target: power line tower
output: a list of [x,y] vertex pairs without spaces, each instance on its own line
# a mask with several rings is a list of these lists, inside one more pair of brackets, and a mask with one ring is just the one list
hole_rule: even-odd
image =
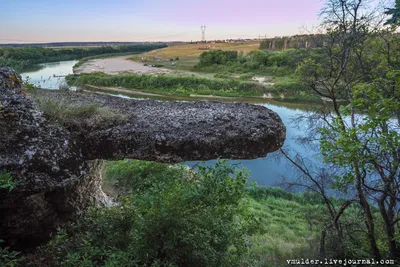
[[205,35],[206,25],[201,25],[202,37],[202,42],[205,42]]

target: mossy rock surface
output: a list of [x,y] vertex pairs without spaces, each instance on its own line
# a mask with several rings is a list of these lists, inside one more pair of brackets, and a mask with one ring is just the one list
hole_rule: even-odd
[[12,69],[8,67],[1,67],[0,70],[0,88],[11,89],[18,89],[22,88],[24,83],[23,82],[22,77],[17,72]]

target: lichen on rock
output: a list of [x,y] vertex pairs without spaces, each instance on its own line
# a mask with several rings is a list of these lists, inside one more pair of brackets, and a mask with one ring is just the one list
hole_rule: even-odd
[[23,86],[23,81],[21,76],[16,72],[10,68],[6,67],[1,67],[0,70],[0,88],[7,89],[21,89]]

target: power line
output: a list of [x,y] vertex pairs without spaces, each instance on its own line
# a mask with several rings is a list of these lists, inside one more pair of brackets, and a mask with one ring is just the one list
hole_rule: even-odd
[[202,42],[205,42],[205,35],[206,25],[201,25],[202,37]]

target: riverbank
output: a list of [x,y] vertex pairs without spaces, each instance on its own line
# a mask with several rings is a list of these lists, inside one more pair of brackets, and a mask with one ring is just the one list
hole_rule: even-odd
[[188,76],[150,75],[139,75],[130,73],[118,75],[107,74],[96,72],[87,74],[75,75],[69,75],[65,78],[69,85],[78,86],[92,85],[102,87],[112,87],[117,88],[119,87],[128,89],[139,90],[151,93],[166,95],[177,95],[181,96],[200,95],[209,95],[227,97],[261,97],[268,92],[268,88],[256,82],[243,81],[235,79],[221,79],[213,78],[211,79]]
[[145,66],[144,64],[128,60],[131,56],[125,55],[127,56],[121,56],[104,58],[104,57],[92,59],[74,66],[73,71],[74,74],[82,74],[87,73],[102,72],[106,74],[113,75],[124,74],[128,73],[140,75],[144,74],[149,75],[163,75],[171,72],[170,70],[161,68],[157,68],[149,66]]
[[[270,78],[259,76],[241,75],[237,76],[226,76],[213,75],[209,73],[195,72],[178,69],[171,69],[170,62],[162,62],[164,67],[156,67],[156,63],[146,63],[147,59],[143,58],[141,62],[132,60],[132,56],[127,56],[108,57],[95,58],[81,62],[75,65],[73,70],[74,74],[81,75],[91,75],[89,83],[88,76],[80,78],[75,76],[73,85],[83,86],[88,85],[102,87],[115,88],[144,91],[152,94],[174,96],[184,96],[210,98],[233,97],[253,97],[261,99],[269,98],[277,101],[311,103],[322,103],[321,99],[307,93],[303,86],[290,79],[283,79],[279,83],[271,82]],[[127,75],[132,75],[141,76],[136,82],[127,83],[126,80],[132,81],[132,77],[127,78]],[[115,76],[112,81],[100,73]],[[146,82],[149,80],[156,80],[155,84],[150,84]],[[144,55],[136,55],[135,58],[138,59]],[[149,78],[145,78],[142,76],[149,76]]]
[[201,100],[210,101],[214,100],[228,102],[239,102],[254,103],[259,104],[266,103],[278,105],[282,105],[282,104],[290,106],[292,108],[301,109],[305,109],[310,107],[310,105],[306,103],[298,103],[279,101],[274,100],[272,96],[264,94],[264,96],[234,97],[229,97],[210,95],[196,95],[182,96],[159,94],[145,92],[138,90],[122,88],[110,87],[106,87],[90,85],[85,85],[81,89],[96,92],[100,92],[110,94],[117,94],[135,98],[135,97],[146,96],[156,98],[157,100],[176,101],[197,101]]

